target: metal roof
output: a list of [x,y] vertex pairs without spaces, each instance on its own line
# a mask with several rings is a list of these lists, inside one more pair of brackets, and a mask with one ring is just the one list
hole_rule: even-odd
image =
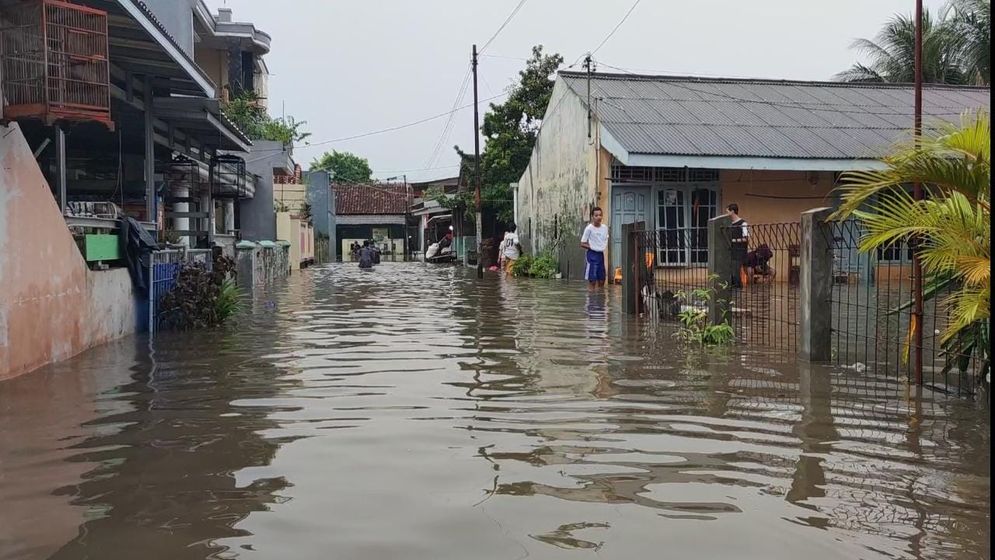
[[[842,159],[868,159],[880,156],[913,127],[913,86],[906,84],[864,84],[634,75],[597,72],[590,81],[594,108],[603,129],[629,154],[835,160]],[[945,122],[958,122],[963,112],[990,108],[990,88],[926,85],[923,96],[924,125],[930,127]],[[562,71],[559,76],[584,104],[587,98],[587,74]]]

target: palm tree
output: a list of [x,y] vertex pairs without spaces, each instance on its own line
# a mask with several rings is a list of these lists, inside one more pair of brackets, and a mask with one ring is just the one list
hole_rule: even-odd
[[[990,204],[990,115],[982,112],[963,116],[960,127],[947,126],[923,138],[919,147],[912,145],[901,146],[894,154],[883,159],[885,170],[847,172],[842,178],[843,204],[834,217],[854,217],[863,221],[867,232],[860,242],[860,251],[872,251],[895,244],[915,242],[924,272],[925,296],[932,297],[944,290],[952,290],[943,302],[950,318],[941,339],[944,348],[958,359],[958,367],[965,371],[971,355],[980,361],[982,376],[991,367],[989,342],[991,245]],[[927,196],[922,200],[914,200],[905,187],[912,183],[922,183]]]
[[990,0],[952,0],[945,13],[955,33],[962,39],[962,50],[961,55],[963,68],[970,82],[980,85],[990,85],[990,58],[991,8]]
[[[909,83],[914,81],[915,21],[913,17],[905,15],[897,15],[887,23],[874,40],[858,38],[851,47],[869,58],[869,64],[858,63],[835,77],[841,81],[856,82],[894,82]],[[967,81],[960,64],[963,40],[951,23],[943,20],[936,22],[927,9],[923,14],[923,82],[930,83],[963,84]],[[980,3],[985,0],[972,0]]]

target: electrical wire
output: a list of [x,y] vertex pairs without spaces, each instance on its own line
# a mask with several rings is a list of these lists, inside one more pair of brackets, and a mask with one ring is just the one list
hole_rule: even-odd
[[624,23],[632,13],[636,7],[637,7],[641,0],[635,0],[635,1],[623,17],[591,53],[592,56],[600,50],[612,37]]
[[525,4],[527,0],[520,0],[513,10],[495,32],[478,51],[478,56],[488,48],[491,44],[510,22]]
[[[473,107],[473,104],[464,104],[454,110],[445,112],[411,122],[386,128],[349,136],[337,138],[311,143],[291,146],[291,148],[307,148],[363,138],[395,131],[419,125],[448,116],[454,112]],[[255,150],[251,153],[272,153],[284,151],[287,148],[274,148],[263,150]],[[505,91],[494,96],[480,100],[481,103],[495,100],[506,95]],[[246,164],[263,159],[270,156],[260,156],[262,157],[246,160]]]
[[465,96],[470,82],[471,70],[468,68],[464,76],[456,98],[453,103],[452,110],[428,160],[424,166],[431,167],[437,162],[443,146],[446,140],[451,133],[454,125],[456,109],[460,104]]

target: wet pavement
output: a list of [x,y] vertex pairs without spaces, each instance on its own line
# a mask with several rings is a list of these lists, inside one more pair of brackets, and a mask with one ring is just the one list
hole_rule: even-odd
[[618,293],[588,295],[580,283],[473,278],[462,269],[386,262],[372,274],[341,266],[312,269],[257,297],[238,323],[225,331],[162,335],[150,346],[147,339],[129,338],[0,385],[0,559],[317,559],[722,558],[765,559],[988,558],[990,541],[990,418],[987,405],[928,393],[919,398],[895,380],[844,369],[810,368],[757,347],[700,355],[679,350],[665,327],[641,325],[619,314]]

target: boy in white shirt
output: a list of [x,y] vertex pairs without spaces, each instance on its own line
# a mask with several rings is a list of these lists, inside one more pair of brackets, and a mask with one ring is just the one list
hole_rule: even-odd
[[599,207],[595,207],[591,213],[591,222],[585,228],[581,240],[581,247],[587,250],[585,276],[591,288],[605,286],[606,276],[605,255],[608,245],[609,234],[607,226],[603,225],[603,210]]
[[521,256],[521,247],[519,238],[516,232],[518,227],[514,224],[510,224],[499,249],[499,260],[501,267],[508,276],[512,275],[512,268],[515,261]]

